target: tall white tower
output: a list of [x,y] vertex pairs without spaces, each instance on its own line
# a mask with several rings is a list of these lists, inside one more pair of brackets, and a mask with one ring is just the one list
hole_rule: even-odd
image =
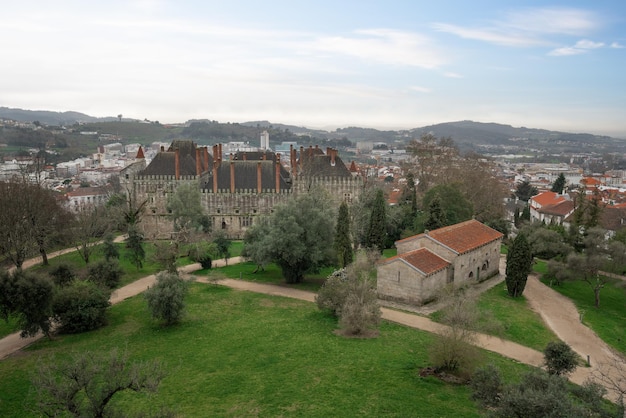
[[260,148],[263,149],[268,149],[270,148],[269,143],[269,134],[267,131],[263,131],[260,135]]

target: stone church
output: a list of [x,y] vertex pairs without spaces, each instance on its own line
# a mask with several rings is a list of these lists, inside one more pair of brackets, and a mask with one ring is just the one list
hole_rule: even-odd
[[464,222],[409,237],[396,242],[397,255],[380,262],[377,267],[377,289],[379,298],[409,304],[420,305],[433,300],[441,289],[448,284],[462,285],[480,282],[499,273],[500,250],[503,234],[475,220],[469,220]]
[[349,202],[357,197],[363,189],[364,181],[353,161],[348,167],[340,158],[336,149],[327,148],[325,153],[320,147],[301,147],[298,151],[291,146],[287,156],[267,150],[248,152],[237,152],[224,156],[221,144],[213,145],[210,152],[207,146],[201,147],[189,140],[175,140],[167,150],[163,148],[147,166],[142,149],[138,151],[136,162],[126,167],[121,174],[121,184],[136,202],[147,202],[142,227],[147,236],[157,238],[169,238],[174,230],[167,206],[168,198],[180,184],[190,183],[198,187],[201,193],[201,202],[206,214],[210,217],[213,229],[222,229],[230,239],[242,239],[247,228],[260,216],[271,214],[273,207],[301,193],[306,193],[314,187],[321,187],[327,190],[338,203],[344,200]]

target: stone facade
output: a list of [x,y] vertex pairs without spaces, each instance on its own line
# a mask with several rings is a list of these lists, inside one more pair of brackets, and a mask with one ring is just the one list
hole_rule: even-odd
[[251,226],[262,216],[271,214],[275,206],[316,187],[325,188],[338,204],[342,199],[349,202],[358,197],[363,188],[363,178],[344,164],[336,150],[328,148],[326,154],[318,147],[300,148],[299,152],[292,147],[287,158],[270,151],[242,152],[231,154],[224,161],[222,157],[222,145],[213,145],[211,154],[207,147],[199,147],[191,141],[174,141],[167,151],[163,149],[147,167],[140,157],[137,162],[125,168],[121,177],[122,184],[137,202],[147,201],[147,210],[141,225],[147,236],[158,238],[169,238],[173,232],[173,225],[167,209],[168,197],[175,192],[178,186],[190,182],[196,185],[201,193],[201,202],[206,214],[210,217],[214,229],[222,229],[230,239],[242,239],[247,228]]
[[451,283],[458,285],[477,283],[499,273],[500,248],[502,240],[502,234],[475,220],[471,220],[397,241],[398,255],[378,264],[378,292],[380,298],[412,304],[422,304],[432,300],[443,287]]

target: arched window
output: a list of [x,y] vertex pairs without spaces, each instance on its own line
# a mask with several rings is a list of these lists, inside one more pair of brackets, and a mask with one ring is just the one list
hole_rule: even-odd
[[468,276],[470,278],[468,279],[473,279],[474,276],[473,271],[471,271]]

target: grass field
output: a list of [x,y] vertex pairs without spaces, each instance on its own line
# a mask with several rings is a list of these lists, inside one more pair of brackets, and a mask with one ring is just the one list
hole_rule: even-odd
[[[42,340],[23,352],[0,362],[0,416],[7,418],[36,416],[27,409],[33,399],[29,379],[38,361],[50,361],[50,356],[66,357],[70,351],[107,351],[113,347],[126,348],[132,360],[162,359],[168,371],[157,396],[127,395],[113,400],[128,413],[140,410],[153,412],[165,405],[185,417],[228,416],[363,416],[478,417],[481,413],[469,398],[470,392],[466,386],[446,384],[432,377],[420,378],[418,370],[428,365],[427,352],[433,337],[429,334],[385,322],[380,327],[381,335],[375,339],[347,339],[335,335],[336,320],[317,310],[312,303],[227,289],[223,287],[192,283],[188,304],[188,315],[181,325],[164,329],[150,320],[143,298],[139,295],[110,308],[108,327],[80,335],[60,336],[52,341]],[[519,375],[526,367],[486,352],[484,360],[495,363],[509,379]]]
[[479,299],[477,305],[480,311],[484,313],[490,313],[489,317],[493,318],[501,323],[503,327],[501,337],[538,350],[543,351],[548,343],[552,341],[558,341],[558,337],[550,330],[537,313],[531,310],[525,297],[515,298],[510,297],[507,292],[506,284],[503,282],[482,294]]

